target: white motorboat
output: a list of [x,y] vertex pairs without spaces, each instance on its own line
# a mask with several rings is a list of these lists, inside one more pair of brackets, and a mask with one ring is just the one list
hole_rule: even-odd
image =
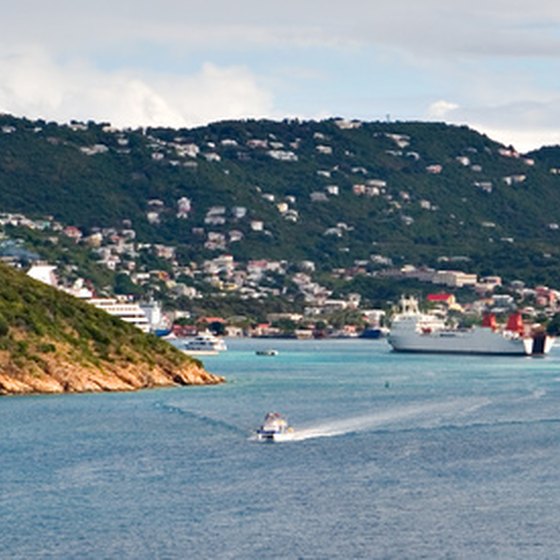
[[276,412],[269,412],[265,417],[263,424],[256,431],[256,438],[260,441],[267,441],[271,442],[276,441],[284,441],[289,439],[293,433],[293,429],[288,424],[287,420],[280,414]]
[[226,351],[227,347],[223,339],[217,337],[208,332],[203,332],[192,338],[186,339],[176,338],[178,339],[169,339],[170,342],[179,349],[184,352],[191,355],[215,355],[222,351]]

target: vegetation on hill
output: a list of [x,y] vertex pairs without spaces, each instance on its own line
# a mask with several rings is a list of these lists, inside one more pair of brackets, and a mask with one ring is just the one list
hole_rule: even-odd
[[[76,225],[86,231],[128,223],[142,242],[176,245],[179,260],[186,262],[228,253],[240,261],[258,258],[313,260],[326,271],[378,253],[395,262],[462,268],[481,274],[501,274],[531,282],[550,282],[560,274],[559,215],[558,207],[560,175],[553,171],[560,162],[558,148],[543,149],[526,157],[469,128],[436,123],[402,122],[346,123],[333,119],[322,121],[228,121],[194,129],[156,129],[115,131],[106,125],[93,123],[66,125],[1,116],[0,125],[0,209],[37,216],[52,215],[63,223]],[[182,215],[178,211],[178,201],[187,197],[190,209]],[[235,208],[245,208],[246,215],[235,215]],[[251,225],[262,221],[262,230]]]
[[20,272],[0,264],[0,394],[17,393],[118,390],[127,390],[156,386],[214,383],[222,380],[205,372],[200,363],[185,355],[163,340],[141,333],[138,329],[87,304],[34,280]]

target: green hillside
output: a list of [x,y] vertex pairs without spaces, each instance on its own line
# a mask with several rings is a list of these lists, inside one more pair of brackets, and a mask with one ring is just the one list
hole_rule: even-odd
[[199,362],[188,357],[165,342],[153,336],[147,336],[134,327],[70,296],[29,278],[25,274],[0,264],[0,394],[8,393],[119,390],[127,390],[153,386],[196,383],[213,383],[220,380],[204,372]]
[[[52,215],[63,223],[77,226],[88,232],[100,227],[131,225],[141,241],[173,244],[185,262],[228,252],[241,261],[263,257],[292,260],[310,259],[327,269],[380,254],[400,263],[435,265],[439,262],[462,262],[455,257],[469,257],[468,268],[474,272],[507,274],[535,281],[546,281],[560,273],[559,210],[560,175],[549,172],[559,159],[553,150],[545,150],[523,157],[471,129],[438,123],[342,123],[333,119],[320,122],[231,121],[188,130],[157,129],[117,131],[96,123],[67,126],[2,116],[0,122],[0,210],[35,216]],[[209,233],[222,235],[225,241],[216,248],[204,243]],[[178,200],[189,198],[189,212],[178,218]],[[214,221],[208,212],[221,207],[223,211]],[[250,225],[255,221],[264,223],[261,232]],[[246,208],[244,217],[234,214],[237,207]],[[231,241],[233,231],[240,240]]]

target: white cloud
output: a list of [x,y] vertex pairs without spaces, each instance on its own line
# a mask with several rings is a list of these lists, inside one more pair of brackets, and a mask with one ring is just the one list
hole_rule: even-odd
[[[109,121],[121,125],[158,124],[177,126],[191,126],[226,118],[296,115],[309,116],[341,114],[350,118],[366,115],[402,114],[407,118],[427,118],[467,124],[488,131],[516,133],[509,142],[525,145],[536,130],[546,142],[560,125],[556,101],[560,96],[554,77],[560,70],[560,13],[557,0],[533,0],[529,8],[524,0],[486,0],[482,5],[436,0],[385,0],[326,3],[322,0],[287,0],[275,4],[254,0],[241,0],[234,6],[222,0],[203,3],[192,0],[160,0],[157,4],[133,0],[98,0],[86,3],[73,0],[20,0],[16,3],[0,0],[3,27],[0,48],[0,110],[22,115],[59,120],[88,119]],[[22,48],[26,41],[33,41],[37,48]]]
[[221,119],[270,116],[272,112],[272,96],[259,86],[251,72],[242,67],[223,68],[206,63],[199,72],[188,76],[158,75],[121,70],[112,72],[99,70],[82,61],[59,63],[44,50],[35,47],[0,55],[0,111],[31,117],[67,121],[72,119],[108,121],[117,126],[167,125],[174,126],[194,126]]
[[527,130],[513,129],[507,128],[507,125],[502,128],[493,128],[483,124],[472,126],[478,131],[484,133],[492,139],[502,143],[507,146],[512,145],[520,152],[524,153],[541,148],[543,146],[560,145],[560,132],[538,128]]
[[443,120],[448,117],[450,113],[452,113],[458,109],[459,105],[455,103],[444,100],[438,100],[430,105],[428,112],[428,116],[430,119]]
[[560,144],[560,131],[556,125],[560,120],[560,99],[553,98],[545,101],[519,102],[504,102],[500,104],[490,105],[477,105],[461,106],[445,101],[437,101],[429,106],[426,116],[428,120],[436,119],[459,125],[467,124],[472,128],[506,145],[512,144],[518,151],[525,152],[547,145]]

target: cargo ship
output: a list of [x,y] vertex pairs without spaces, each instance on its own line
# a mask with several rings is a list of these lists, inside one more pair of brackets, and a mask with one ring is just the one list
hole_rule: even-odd
[[482,325],[464,329],[447,327],[444,319],[433,315],[419,312],[417,299],[402,297],[400,303],[401,310],[393,319],[388,341],[394,351],[402,352],[497,355],[508,355],[527,356],[548,354],[555,340],[543,331],[534,331],[524,325],[520,313],[512,313],[505,328],[499,329],[493,314],[485,314]]

